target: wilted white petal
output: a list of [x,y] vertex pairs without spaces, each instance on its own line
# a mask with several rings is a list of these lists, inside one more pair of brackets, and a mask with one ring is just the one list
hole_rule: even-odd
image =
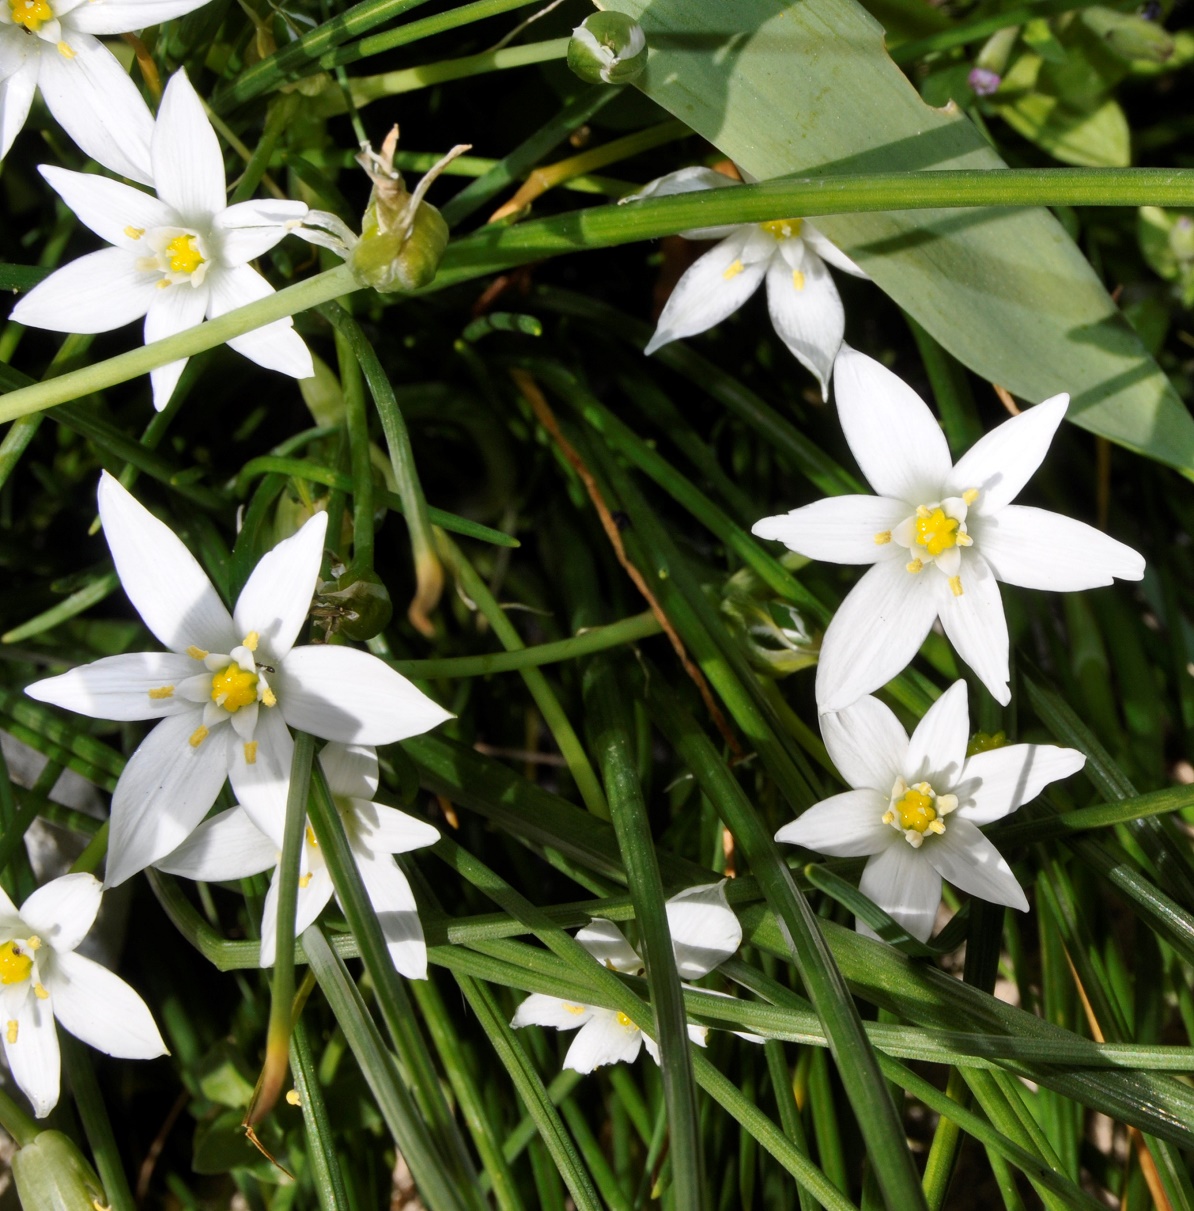
[[434,844],[440,839],[439,831],[431,824],[393,808],[367,800],[354,799],[350,801],[354,810],[356,837],[361,845],[376,854],[394,854],[407,852]]
[[279,853],[278,845],[258,829],[244,810],[238,807],[224,811],[202,823],[178,848],[154,863],[157,869],[198,881],[217,882],[241,879],[270,869],[277,864]]
[[828,383],[844,334],[845,317],[838,292],[828,271],[818,256],[805,257],[802,269],[792,270],[783,258],[773,258],[767,272],[767,291],[769,310],[774,328],[794,356],[819,380],[823,399],[828,399]]
[[[881,907],[912,936],[923,942],[929,939],[941,897],[941,875],[913,847],[902,841],[888,847],[867,862],[860,881],[860,891]],[[859,923],[860,931],[874,937],[873,932]],[[930,843],[935,844],[943,839],[935,836]]]
[[643,352],[649,354],[674,340],[702,333],[734,312],[745,303],[760,285],[766,272],[767,262],[763,260],[747,263],[744,258],[751,230],[736,232],[699,258],[680,278],[661,314],[656,331]]
[[278,670],[277,693],[280,708],[290,726],[317,736],[346,743],[387,744],[422,733],[453,717],[375,656],[344,646],[328,644],[294,648]]
[[922,847],[925,859],[945,878],[960,889],[990,902],[1026,911],[1029,906],[1023,891],[1007,863],[995,847],[968,819],[951,817],[945,833]]
[[218,233],[221,264],[228,266],[242,265],[262,255],[278,243],[290,233],[294,224],[300,223],[309,214],[306,203],[281,199],[266,199],[241,202],[228,207],[216,215],[212,228]]
[[97,174],[76,172],[51,165],[40,165],[38,171],[81,221],[95,233],[112,245],[134,252],[140,248],[140,237],[128,235],[128,229],[144,231],[153,227],[170,225],[174,221],[172,213],[166,205],[152,195],[121,182]]
[[54,1014],[65,1029],[77,1038],[107,1055],[131,1059],[150,1059],[167,1053],[167,1049],[144,1001],[128,984],[103,966],[79,954],[55,954],[46,977]]
[[727,901],[723,881],[716,883],[688,888],[667,900],[665,907],[678,972],[682,980],[694,980],[705,975],[738,950],[742,940],[742,927]]
[[23,324],[53,331],[91,334],[108,331],[132,322],[147,312],[156,290],[156,277],[137,269],[135,256],[124,248],[107,248],[78,258],[52,273],[18,301],[11,314],[12,318]]
[[967,759],[957,791],[962,802],[957,815],[979,826],[1001,819],[1022,805],[1036,798],[1047,784],[1078,772],[1085,764],[1086,756],[1077,750],[1049,745],[1017,744],[977,754]]
[[752,526],[752,533],[761,538],[777,540],[808,558],[842,564],[869,564],[896,557],[905,562],[905,551],[891,542],[891,530],[908,516],[909,508],[905,502],[877,496],[848,495],[827,498],[780,515],[761,519]]
[[1111,584],[1113,579],[1138,580],[1144,575],[1145,561],[1139,553],[1091,526],[1056,513],[1032,507],[1008,505],[991,517],[978,518],[972,529],[978,547],[1000,581],[1021,587],[1059,591],[1083,590]]
[[805,219],[801,231],[801,238],[817,256],[834,267],[864,280],[871,280],[869,275],[817,229]]
[[903,767],[908,745],[908,736],[892,711],[877,699],[867,696],[839,711],[821,717],[822,736],[830,756],[845,782],[853,788],[871,788],[887,796]]
[[531,994],[518,1007],[510,1025],[516,1029],[531,1025],[537,1025],[563,1030],[575,1029],[585,1024],[596,1011],[591,1007],[563,1000],[543,994]]
[[[29,685],[25,691],[32,698],[99,719],[127,721],[157,718],[194,709],[193,704],[180,697],[163,696],[163,692],[194,672],[195,663],[188,657],[169,653],[129,653],[105,658]],[[158,697],[151,696],[151,691],[159,691]]]
[[29,1100],[37,1118],[45,1118],[58,1102],[60,1089],[60,1053],[54,1018],[49,1002],[29,994],[11,1019],[16,1022],[16,1042],[9,1042],[11,1027],[2,1034],[6,1059],[13,1079]]
[[234,624],[241,639],[255,631],[259,638],[259,651],[281,662],[288,655],[309,612],[322,558],[327,524],[327,512],[319,511],[307,520],[299,531],[279,543],[258,562],[237,601],[234,613]]
[[819,713],[840,710],[895,677],[910,663],[926,637],[938,611],[938,598],[928,577],[940,576],[931,567],[918,575],[907,573],[901,560],[888,560],[873,566],[847,596],[826,630],[821,649],[816,680],[816,694]]
[[31,932],[61,955],[74,950],[91,929],[99,909],[102,897],[102,885],[92,874],[74,872],[52,880],[33,892],[23,903],[20,916]]
[[629,944],[619,928],[612,922],[602,918],[595,918],[576,934],[576,940],[602,965],[623,973],[642,975],[644,971],[642,960]]
[[225,208],[225,178],[223,160],[215,133],[204,112],[202,104],[183,68],[171,77],[164,91],[152,137],[153,180],[159,197],[176,211],[184,226],[207,226],[213,216]]
[[875,855],[893,842],[906,844],[897,832],[881,821],[889,805],[890,792],[882,793],[873,789],[858,789],[837,794],[810,807],[795,820],[779,829],[775,835],[777,841],[792,844],[834,857],[857,857]]
[[[292,320],[287,317],[228,340],[229,347],[261,366],[298,378],[312,377],[315,371],[309,350],[294,330]],[[265,279],[248,265],[240,265],[210,275],[211,299],[208,317],[213,318],[273,294],[273,289]]]
[[98,490],[99,510],[105,534],[122,586],[149,629],[166,647],[180,653],[192,645],[208,651],[228,651],[236,644],[231,618],[197,561],[172,531],[144,508],[115,478],[104,471]]
[[[209,299],[208,286],[193,287],[188,283],[164,285],[165,278],[156,284],[146,315],[143,335],[146,344],[169,337],[195,326],[203,321]],[[183,358],[153,369],[150,373],[154,406],[160,412],[169,402],[188,360]]]
[[995,699],[1004,706],[1010,701],[1009,676],[1009,640],[1006,621],[996,579],[982,556],[975,554],[965,561],[961,578],[963,594],[955,597],[948,589],[939,587],[941,619],[946,635],[961,657],[979,677]]
[[253,741],[246,743],[231,736],[228,775],[238,802],[259,830],[281,845],[286,813],[293,748],[293,739],[278,708],[260,708]]
[[643,1035],[637,1026],[623,1015],[608,1010],[594,1009],[592,1016],[581,1029],[566,1054],[563,1067],[582,1073],[590,1073],[597,1067],[622,1061],[633,1062],[641,1050]]
[[912,734],[901,772],[909,783],[927,781],[940,791],[958,782],[966,757],[966,751],[970,732],[966,682],[958,680],[931,706]]
[[906,501],[914,505],[938,498],[952,465],[945,437],[931,411],[910,387],[879,363],[843,344],[835,362],[835,395],[839,416],[847,441],[867,481],[879,495]]
[[[5,157],[26,122],[37,87],[41,54],[39,47],[32,47],[27,53],[27,57],[0,80],[0,158]],[[12,37],[0,32],[0,36],[11,46]],[[24,38],[24,34],[16,34],[16,38]]]
[[427,952],[416,904],[407,879],[390,855],[371,855],[354,845],[353,850],[358,869],[381,928],[388,952],[397,971],[408,979],[425,979],[427,971]]
[[976,489],[980,492],[973,508],[980,515],[989,515],[1013,500],[1040,465],[1068,406],[1069,396],[1062,393],[1007,420],[980,439],[962,457],[945,480],[946,489],[941,495],[960,495],[967,490]]
[[348,745],[331,741],[320,751],[319,758],[332,793],[358,799],[370,800],[377,790],[379,783],[377,754],[373,747],[365,745]]

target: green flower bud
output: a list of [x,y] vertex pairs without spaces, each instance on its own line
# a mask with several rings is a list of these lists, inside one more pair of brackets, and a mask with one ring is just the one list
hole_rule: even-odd
[[1082,10],[1082,20],[1118,58],[1129,61],[1143,61],[1155,63],[1165,63],[1173,56],[1175,49],[1174,39],[1166,30],[1154,22],[1133,14],[1119,12],[1113,9],[1095,6]]
[[363,642],[379,634],[390,622],[393,611],[391,598],[385,586],[371,574],[361,577],[350,569],[336,580],[322,585],[316,595],[312,612],[318,617],[327,618],[330,630],[335,630],[352,640]]
[[641,26],[623,13],[614,10],[589,15],[574,31],[567,50],[567,63],[571,70],[584,81],[591,83],[621,84],[631,81],[641,74],[647,63],[647,45]]
[[60,1132],[49,1130],[39,1133],[32,1142],[20,1148],[13,1157],[11,1169],[23,1211],[106,1211],[108,1200],[97,1175],[72,1141]]
[[800,613],[787,603],[776,601],[763,601],[731,585],[727,587],[720,608],[755,669],[774,677],[783,677],[817,663],[819,644],[811,635]]

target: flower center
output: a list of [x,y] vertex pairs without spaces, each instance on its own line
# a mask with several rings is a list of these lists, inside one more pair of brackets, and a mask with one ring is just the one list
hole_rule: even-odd
[[798,218],[789,218],[770,221],[760,224],[763,230],[777,240],[782,240],[799,237],[802,229],[803,220]]
[[28,33],[37,33],[43,24],[53,20],[54,14],[50,4],[43,0],[8,0],[14,23],[25,28]]
[[171,272],[191,275],[206,260],[201,253],[195,236],[188,234],[181,234],[167,243],[165,250]]
[[258,677],[255,673],[247,671],[235,663],[231,663],[213,675],[211,681],[211,700],[231,714],[257,701],[257,691]]
[[[925,548],[930,556],[935,558],[947,549],[952,548],[958,545],[959,520],[948,516],[940,506],[932,508],[922,505],[917,510],[915,527],[917,544]],[[962,538],[967,537],[963,531]]]
[[925,835],[943,834],[946,830],[943,817],[958,807],[957,795],[950,794],[938,794],[927,781],[910,786],[901,778],[897,778],[891,793],[889,808],[882,818],[882,822],[902,832],[905,838],[915,849],[924,843]]
[[969,489],[961,495],[918,505],[913,513],[892,529],[874,534],[874,541],[878,546],[893,542],[908,550],[912,557],[905,565],[907,572],[914,575],[922,572],[927,561],[934,563],[948,578],[949,586],[954,596],[963,596],[961,550],[973,545],[973,539],[967,531],[968,510],[978,500],[978,489]]
[[144,273],[161,273],[160,288],[185,283],[198,288],[203,282],[210,264],[211,255],[203,236],[196,231],[175,227],[161,227],[147,230],[130,225],[124,229],[124,234],[132,240],[147,246],[148,254],[137,259],[136,267]]
[[21,983],[29,978],[33,967],[32,955],[26,952],[18,942],[14,940],[0,945],[0,984],[9,985]]

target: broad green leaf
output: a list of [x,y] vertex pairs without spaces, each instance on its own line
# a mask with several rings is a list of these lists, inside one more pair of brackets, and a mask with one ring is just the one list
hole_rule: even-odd
[[[1179,399],[1061,225],[1047,211],[990,208],[833,216],[815,221],[947,350],[978,374],[1033,402],[1066,390],[1074,397],[1069,417],[1083,427],[1188,473],[1194,473],[1194,424]],[[758,178],[919,169],[997,169],[1003,163],[970,123],[951,107],[938,111],[927,106],[883,50],[883,29],[853,0],[804,0],[796,5],[771,0],[599,0],[637,18],[644,28],[650,52],[647,69],[634,84]]]

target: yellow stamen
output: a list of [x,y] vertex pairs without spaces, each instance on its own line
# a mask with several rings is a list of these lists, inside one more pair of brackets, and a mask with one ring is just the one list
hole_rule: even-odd
[[249,652],[256,652],[259,641],[259,633],[256,631],[252,631],[243,639],[243,645]]
[[275,706],[277,701],[272,689],[267,687],[262,695],[261,700],[266,707],[271,707]]
[[25,28],[29,33],[35,33],[40,29],[41,25],[52,20],[54,16],[51,6],[43,0],[9,0],[10,8],[14,23]]
[[916,528],[916,542],[927,550],[930,556],[937,557],[944,551],[957,545],[956,532],[959,526],[959,521],[946,515],[940,506],[930,510],[924,506],[920,506],[917,511]]
[[287,1103],[293,1106],[301,1106],[301,1096],[296,1089],[292,1089],[287,1092],[286,1098]]
[[744,263],[739,259],[735,259],[723,272],[723,279],[729,281],[744,271]]
[[300,876],[298,883],[299,887],[304,889],[311,883],[312,876],[309,872]]
[[796,217],[796,219],[782,219],[765,222],[760,225],[763,230],[778,240],[798,237],[801,232],[803,220]]
[[196,748],[205,740],[209,733],[209,729],[202,725],[195,730],[189,738],[189,743],[191,747]]
[[972,488],[963,492],[962,497],[963,501],[968,507],[974,504],[980,494],[980,490],[976,488]]
[[306,838],[309,845],[314,848],[318,848],[318,842],[312,826],[309,823],[306,827]]
[[919,833],[924,833],[937,818],[937,813],[932,805],[932,797],[928,783],[922,783],[915,787],[909,788],[901,799],[893,805],[893,810],[901,828],[905,830],[914,830]]
[[876,533],[874,536],[874,543],[877,545],[884,545],[890,543],[892,539],[892,535],[890,529]]
[[805,276],[803,272],[798,270],[794,270],[792,276],[793,285],[795,290],[799,292],[803,290],[805,285]]
[[211,699],[230,713],[234,713],[243,707],[249,706],[257,700],[257,675],[241,668],[238,664],[232,663],[212,676]]
[[129,239],[138,240],[143,237],[145,233],[145,229],[135,227],[130,225],[124,228],[124,233]]
[[33,990],[37,998],[41,1000],[46,1000],[49,996],[48,990],[40,983],[35,983],[33,986]]
[[585,1011],[585,1006],[576,1004],[563,1003],[563,1007],[569,1014],[576,1015],[582,1015]]
[[7,1022],[6,1033],[6,1040],[8,1044],[13,1045],[17,1042],[19,1026],[18,1021],[9,1019]]
[[169,259],[169,267],[172,272],[190,275],[206,260],[200,252],[195,237],[188,234],[182,234],[167,243],[165,251]]
[[912,574],[917,574],[922,571],[923,567],[922,561],[918,559],[914,559],[905,565],[906,571]]
[[40,938],[36,934],[26,939],[25,945],[27,950],[34,952],[39,951],[42,945]]
[[160,290],[169,288],[172,284],[170,280],[166,278],[161,278],[156,284],[156,288]]
[[963,588],[960,576],[955,576],[950,578],[948,582],[951,592],[955,597],[959,597],[963,595]]
[[172,698],[174,693],[174,686],[167,685],[162,687],[152,688],[148,689],[148,695],[151,700],[163,700]]
[[209,652],[191,644],[186,650],[187,655],[196,660],[204,660],[209,654]]
[[252,765],[256,763],[258,746],[258,742],[254,741],[245,742],[243,746],[245,761],[247,765]]
[[955,536],[957,545],[961,547],[968,547],[973,545],[973,540],[969,534],[959,532]]
[[60,41],[56,44],[56,48],[61,55],[68,60],[73,60],[77,54],[65,41]]
[[0,984],[7,985],[21,983],[29,978],[33,963],[32,957],[15,941],[11,941],[0,947]]
[[617,1014],[617,1023],[624,1028],[635,1028],[635,1023],[623,1012],[619,1011]]

